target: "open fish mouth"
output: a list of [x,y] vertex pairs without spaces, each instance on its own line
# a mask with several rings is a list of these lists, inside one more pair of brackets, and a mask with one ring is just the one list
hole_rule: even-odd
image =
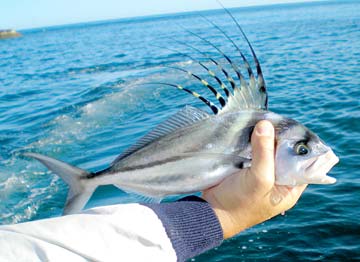
[[334,154],[332,150],[330,150],[325,154],[320,156],[314,159],[310,164],[305,170],[305,177],[311,181],[311,183],[320,184],[332,184],[336,182],[336,179],[327,175],[327,174],[331,169],[333,166],[339,162],[339,158]]

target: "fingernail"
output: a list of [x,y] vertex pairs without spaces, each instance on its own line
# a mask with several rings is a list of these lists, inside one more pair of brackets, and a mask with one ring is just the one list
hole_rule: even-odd
[[269,121],[260,121],[256,126],[255,133],[256,131],[256,135],[261,136],[273,136],[274,134],[274,129],[272,125]]

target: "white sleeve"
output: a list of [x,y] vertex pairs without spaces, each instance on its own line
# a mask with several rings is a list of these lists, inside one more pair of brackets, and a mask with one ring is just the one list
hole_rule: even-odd
[[149,261],[150,257],[153,261],[176,261],[177,257],[171,242],[160,219],[149,207],[137,204],[127,204],[93,208],[83,213],[13,225],[0,226],[0,261],[73,261]]

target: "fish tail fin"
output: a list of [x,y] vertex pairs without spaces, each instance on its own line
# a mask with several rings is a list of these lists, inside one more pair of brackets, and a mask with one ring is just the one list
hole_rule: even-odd
[[35,153],[25,153],[24,156],[33,158],[39,161],[55,174],[59,176],[68,184],[69,188],[65,207],[63,213],[64,215],[76,213],[82,210],[82,209],[90,198],[96,187],[92,187],[86,184],[86,177],[92,174],[87,171],[58,160],[47,156]]

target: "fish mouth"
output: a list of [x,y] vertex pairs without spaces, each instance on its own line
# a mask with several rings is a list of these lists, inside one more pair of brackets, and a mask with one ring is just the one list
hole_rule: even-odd
[[308,178],[311,179],[311,183],[322,184],[332,184],[336,182],[336,179],[327,175],[327,174],[331,169],[331,168],[339,162],[339,158],[334,154],[332,150],[329,150],[328,152],[320,156],[313,159],[305,170],[305,174],[306,173]]
[[315,163],[318,159],[320,157],[314,157],[311,159],[309,159],[310,161],[306,168],[305,169],[307,172],[309,168],[313,168],[313,167]]

